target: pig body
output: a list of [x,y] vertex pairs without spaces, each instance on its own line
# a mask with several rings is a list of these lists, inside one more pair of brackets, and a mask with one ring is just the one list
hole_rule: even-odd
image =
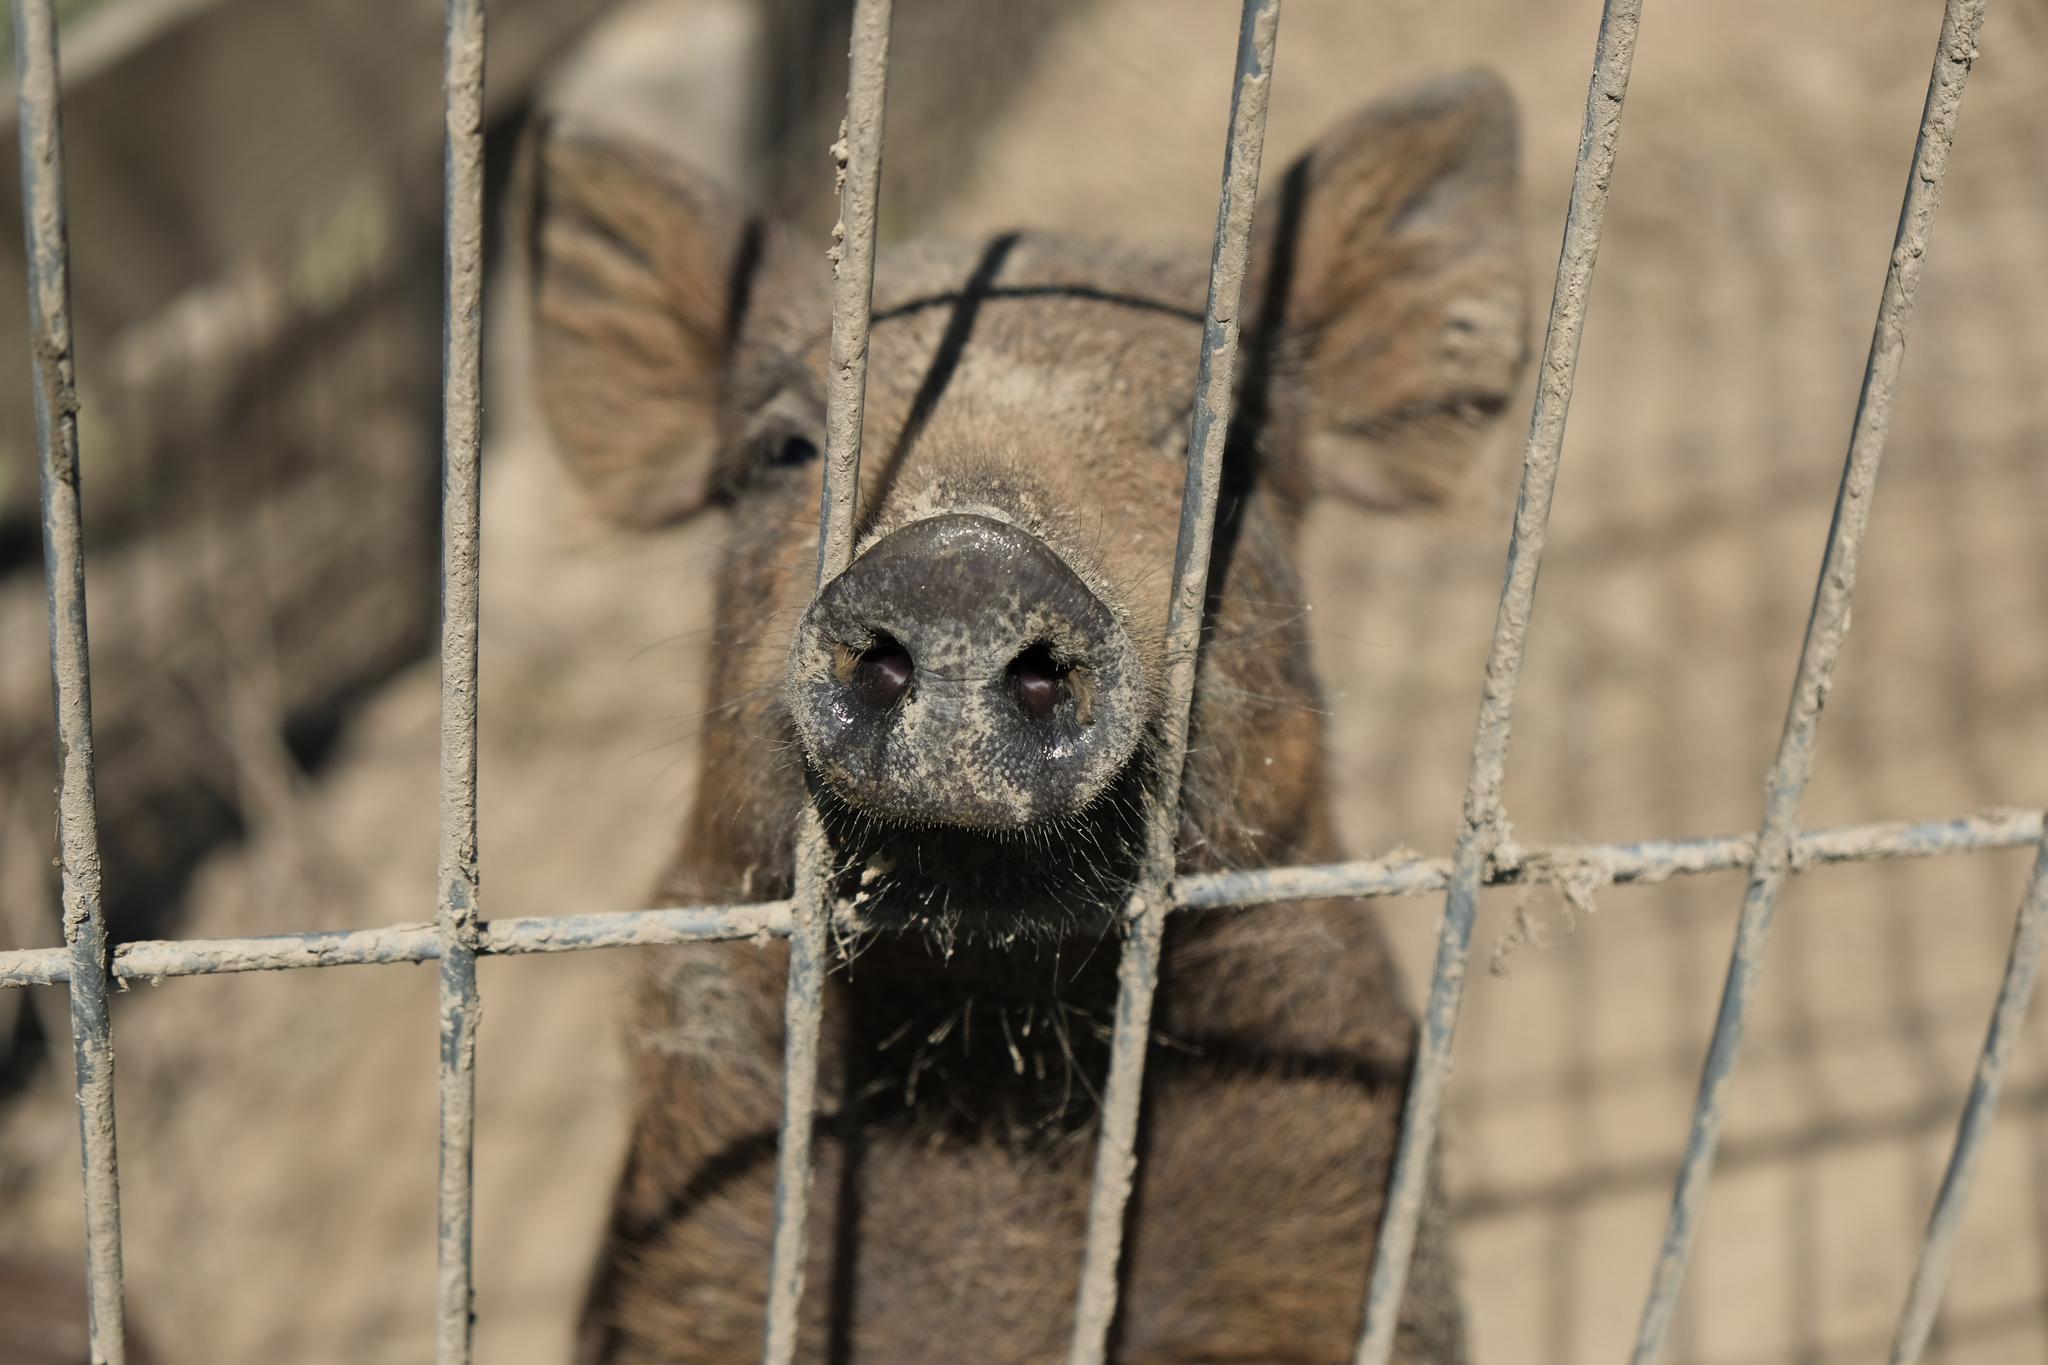
[[[1201,330],[1204,262],[1037,233],[891,249],[877,271],[856,559],[813,605],[827,329],[821,264],[683,170],[603,137],[557,126],[538,138],[532,232],[539,392],[560,445],[599,503],[627,523],[665,522],[725,503],[733,523],[719,581],[700,783],[663,901],[728,902],[787,896],[805,802],[824,812],[847,929],[826,989],[820,1117],[801,1358],[899,1364],[1057,1360],[1071,1329],[1115,981],[1117,913],[1134,877],[1166,675],[1165,611]],[[1366,111],[1325,138],[1264,196],[1185,776],[1178,866],[1186,871],[1334,860],[1321,717],[1293,545],[1304,508],[1319,490],[1387,506],[1439,497],[1512,385],[1522,356],[1520,283],[1513,259],[1514,120],[1504,90],[1473,74]],[[1114,1355],[1125,1362],[1349,1360],[1391,1162],[1416,1028],[1379,926],[1363,904],[1319,903],[1261,912],[1182,913],[1167,933]],[[667,952],[640,976],[630,1025],[636,1100],[629,1154],[588,1302],[578,1359],[596,1365],[754,1360],[760,1349],[780,1101],[786,947],[734,942]],[[1406,1365],[1466,1360],[1440,1199],[1429,1202],[1395,1356]]]
[[[0,1345],[0,1360],[10,1365],[87,1365],[93,1358],[91,1320],[79,1265],[0,1252]],[[125,1358],[132,1365],[155,1365],[158,1359],[146,1342],[131,1310],[125,1320]]]

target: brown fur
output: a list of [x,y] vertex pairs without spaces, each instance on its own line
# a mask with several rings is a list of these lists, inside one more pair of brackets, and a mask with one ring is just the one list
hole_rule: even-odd
[[[0,1253],[0,1365],[86,1365],[93,1357],[85,1275],[81,1263],[33,1258]],[[126,1358],[130,1365],[155,1365],[156,1360],[131,1311],[126,1314],[125,1331]]]
[[[1330,134],[1265,194],[1185,789],[1179,864],[1193,870],[1333,859],[1320,712],[1293,552],[1300,515],[1314,491],[1390,507],[1444,496],[1512,385],[1522,356],[1522,300],[1513,248],[1515,119],[1500,84],[1475,73],[1365,111]],[[868,910],[901,901],[912,928],[849,943],[828,988],[822,1122],[801,1355],[810,1360],[1024,1362],[1059,1358],[1070,1326],[1117,954],[1110,919],[1127,861],[1143,759],[1079,821],[1015,840],[1014,857],[1072,864],[1070,904],[1019,933],[999,894],[959,892],[947,869],[848,865],[842,886]],[[631,523],[670,520],[718,501],[733,509],[710,661],[712,704],[697,795],[665,898],[719,901],[786,896],[806,770],[783,690],[792,628],[812,595],[818,469],[773,467],[792,435],[821,444],[827,317],[822,270],[680,168],[590,134],[555,126],[538,139],[533,241],[539,395],[566,455],[602,506]],[[1178,917],[1168,935],[1116,1354],[1122,1362],[1343,1361],[1351,1355],[1415,1029],[1378,924],[1364,905],[1324,904]],[[968,244],[917,243],[885,253],[878,276],[862,471],[861,546],[922,516],[988,508],[1052,546],[1123,623],[1156,706],[1203,289],[1202,260],[1025,233]],[[783,949],[731,943],[674,951],[641,978],[632,1037],[637,1098],[630,1152],[590,1299],[579,1358],[594,1365],[753,1360],[759,1353],[781,1080]],[[1398,1360],[1446,1365],[1466,1358],[1440,1205],[1431,1204],[1404,1311]]]

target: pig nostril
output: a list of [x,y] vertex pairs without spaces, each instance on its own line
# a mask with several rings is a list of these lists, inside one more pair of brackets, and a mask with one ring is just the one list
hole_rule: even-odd
[[1029,647],[1017,656],[1008,667],[1010,681],[1021,708],[1034,720],[1046,720],[1069,694],[1067,679],[1068,669],[1055,661],[1048,645],[1038,643]]
[[891,637],[882,634],[859,658],[854,671],[853,684],[860,699],[873,709],[884,710],[894,705],[909,689],[914,673],[913,661],[907,650]]

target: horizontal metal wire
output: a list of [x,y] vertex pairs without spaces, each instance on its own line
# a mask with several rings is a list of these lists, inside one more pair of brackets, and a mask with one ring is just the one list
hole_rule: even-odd
[[[122,944],[114,952],[112,975],[120,980],[152,982],[174,977],[345,966],[438,962],[441,946],[435,924],[411,923],[378,928],[207,940],[147,940]],[[480,922],[476,951],[479,956],[504,956],[789,935],[792,918],[790,900],[732,907],[663,908],[554,917],[517,918]],[[0,986],[58,984],[68,980],[68,954],[63,948],[0,952]]]
[[[1523,849],[1498,848],[1483,874],[1483,885],[1551,884],[1622,885],[1658,883],[1676,876],[1746,869],[1754,857],[1754,835],[1726,835],[1603,845],[1554,845]],[[1453,875],[1454,860],[1407,855],[1337,864],[1218,873],[1183,879],[1177,886],[1176,908],[1223,908],[1315,899],[1423,895],[1443,891]],[[1791,857],[1794,871],[1822,865],[2023,847],[2039,838],[2043,819],[2038,811],[2002,809],[1939,821],[1874,823],[1809,831],[1794,840]]]
[[[439,959],[436,927],[419,922],[378,928],[239,938],[135,941],[116,947],[110,975],[124,982],[156,982],[174,977],[330,967],[428,963]],[[792,899],[736,905],[663,908],[481,921],[477,955],[505,956],[788,936],[794,920]],[[1267,905],[1316,899],[1421,897],[1443,891],[1452,871],[1451,859],[1397,854],[1352,862],[1206,874],[1183,878],[1173,886],[1175,910]],[[1548,845],[1519,850],[1513,863],[1488,866],[1485,885],[1561,884],[1576,878],[1619,886],[1656,884],[1675,877],[1741,870],[1753,857],[1754,835],[1724,835],[1597,845]],[[1792,843],[1793,871],[1831,865],[2032,847],[2043,837],[2040,811],[1992,811],[1937,821],[1873,823],[1808,831]],[[0,952],[0,988],[62,984],[69,980],[69,950],[53,947]]]

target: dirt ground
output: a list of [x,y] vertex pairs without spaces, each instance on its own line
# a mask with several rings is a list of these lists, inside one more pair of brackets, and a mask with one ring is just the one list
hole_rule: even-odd
[[[1508,808],[1525,845],[1753,829],[1825,531],[1939,18],[1937,4],[1652,4],[1641,39],[1509,769]],[[2048,799],[2048,83],[2048,6],[2029,0],[1993,7],[1937,225],[1843,664],[1825,720],[1806,824],[1926,817]],[[431,1345],[435,1092],[434,974],[391,968],[173,982],[129,993],[117,1017],[127,1261],[134,1298],[169,1361],[417,1362]],[[1678,1365],[1814,1365],[1882,1356],[2003,963],[2025,854],[1813,871],[1788,889],[1753,1016],[1697,1255],[1667,1359]],[[1737,877],[1610,891],[1576,920],[1544,892],[1521,904],[1548,931],[1468,988],[1446,1131],[1467,1298],[1481,1365],[1561,1365],[1623,1358],[1647,1282],[1741,894]],[[500,336],[486,506],[482,816],[485,913],[500,916],[631,906],[656,874],[689,788],[704,599],[718,528],[622,543],[589,525],[522,411],[517,337]],[[1418,523],[1323,512],[1309,528],[1310,579],[1344,828],[1354,852],[1446,848],[1454,830],[1514,483],[1518,430],[1504,430],[1465,510]],[[969,172],[918,230],[985,231],[1021,221],[1201,242],[1211,223],[1236,7],[1221,0],[1114,0],[1067,13]],[[478,1195],[479,1360],[560,1361],[622,1135],[615,956],[485,962]],[[183,933],[259,933],[431,917],[437,687],[430,663],[383,690],[293,808],[211,863],[193,885]],[[1281,33],[1269,167],[1371,92],[1476,61],[1501,69],[1525,108],[1527,258],[1541,308],[1556,250],[1598,10],[1595,0],[1443,6],[1292,0]],[[2034,1011],[1964,1226],[1932,1362],[2048,1362],[2048,1034]],[[54,1074],[0,1117],[0,1242],[76,1255],[80,1227],[69,1078]],[[659,0],[587,53],[571,93],[688,141],[712,136],[675,72],[706,4]],[[1386,903],[1421,995],[1439,901]],[[1477,952],[1490,955],[1519,904],[1506,892],[1487,898]],[[0,864],[33,851],[32,834],[7,828]],[[915,154],[895,153],[890,181],[916,175]]]

